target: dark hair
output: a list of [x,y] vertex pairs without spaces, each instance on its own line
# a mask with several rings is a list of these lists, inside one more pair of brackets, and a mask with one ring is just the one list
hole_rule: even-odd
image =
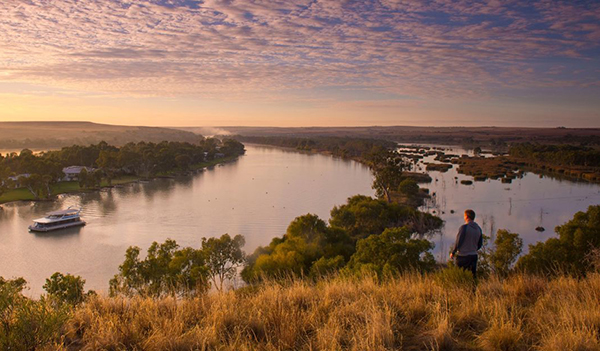
[[476,215],[474,211],[470,209],[466,209],[468,210],[464,210],[466,211],[464,212],[468,219],[469,218],[470,220],[474,220]]

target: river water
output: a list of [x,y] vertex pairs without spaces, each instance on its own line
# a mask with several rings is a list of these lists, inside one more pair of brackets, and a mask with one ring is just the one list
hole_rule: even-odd
[[[332,207],[343,203],[354,194],[374,195],[371,186],[372,178],[368,168],[358,163],[322,155],[301,153],[276,148],[248,145],[246,154],[237,161],[210,169],[193,176],[176,179],[163,179],[90,193],[62,195],[54,202],[24,202],[5,204],[0,212],[0,276],[7,278],[21,276],[28,280],[30,289],[28,293],[33,296],[39,295],[46,278],[57,271],[79,275],[86,279],[86,289],[106,292],[109,280],[117,272],[128,246],[136,245],[145,251],[153,241],[163,242],[167,238],[175,239],[180,245],[198,247],[202,237],[219,236],[224,233],[245,235],[246,241],[245,251],[251,253],[257,246],[268,244],[273,237],[283,235],[289,223],[296,217],[311,212],[326,220]],[[486,235],[500,228],[506,228],[521,234],[526,244],[546,239],[554,234],[554,227],[570,219],[574,213],[600,202],[600,186],[591,184],[564,181],[528,174],[508,185],[497,181],[476,182],[470,186],[461,185],[459,180],[472,178],[457,174],[455,168],[445,173],[429,172],[435,181],[425,185],[435,196],[423,209],[440,215],[445,221],[445,227],[431,238],[436,243],[435,256],[443,262],[462,219],[462,210],[473,207]],[[50,211],[66,208],[71,205],[83,207],[82,216],[88,223],[85,227],[44,234],[28,233],[27,226]],[[448,152],[463,154],[466,150],[454,149]],[[535,231],[536,226],[546,227],[543,233]]]
[[[444,227],[441,232],[431,238],[436,244],[434,251],[437,261],[446,262],[450,248],[454,242],[458,229],[464,222],[463,213],[468,207],[476,212],[476,221],[493,243],[497,229],[504,229],[521,234],[524,245],[523,252],[527,252],[529,245],[556,235],[555,228],[571,219],[577,211],[586,211],[590,205],[600,205],[600,185],[550,177],[527,172],[522,178],[514,179],[509,185],[498,180],[474,181],[472,185],[462,185],[460,180],[473,180],[472,176],[462,175],[457,172],[457,164],[446,172],[432,171],[427,173],[432,177],[432,183],[420,185],[429,189],[432,198],[420,209],[440,216],[444,221]],[[444,147],[446,153],[459,155],[466,154],[472,156],[472,151],[456,147]],[[435,156],[427,156],[420,161],[421,168],[425,169],[424,163],[440,163],[434,160]],[[544,231],[537,231],[535,227],[543,227]]]
[[[23,276],[29,283],[31,295],[39,295],[46,278],[58,271],[82,276],[86,281],[86,289],[107,291],[109,279],[117,272],[127,248],[133,245],[139,246],[144,252],[153,241],[163,242],[167,238],[175,239],[181,246],[199,247],[202,237],[219,236],[224,233],[245,235],[246,241],[245,251],[251,253],[257,246],[268,244],[273,237],[282,236],[290,222],[296,217],[311,212],[327,221],[331,207],[344,203],[348,197],[357,194],[372,195],[370,170],[359,163],[317,154],[308,154],[261,146],[246,146],[247,153],[234,162],[215,167],[193,176],[177,179],[164,179],[91,193],[62,195],[54,202],[23,202],[3,205],[4,210],[0,210],[0,276],[7,277]],[[83,227],[42,234],[29,233],[27,227],[32,221],[50,211],[66,208],[71,205],[83,207],[82,217],[88,224]]]

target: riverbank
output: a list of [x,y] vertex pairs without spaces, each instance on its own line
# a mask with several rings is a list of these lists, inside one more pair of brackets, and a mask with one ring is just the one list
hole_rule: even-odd
[[[150,180],[156,178],[160,178],[184,176],[190,172],[178,172],[173,171],[166,173],[160,174],[149,179],[131,175],[119,177],[111,180],[111,186],[106,179],[102,180],[100,187],[89,189],[81,188],[78,181],[68,181],[60,182],[51,185],[51,197],[48,199],[35,199],[32,193],[27,188],[20,188],[9,190],[0,196],[0,205],[12,202],[21,201],[51,201],[57,196],[63,194],[67,194],[89,192],[99,191],[99,190],[116,186],[121,186],[137,182],[141,180]],[[189,167],[191,172],[197,172],[207,168],[236,161],[240,157],[236,155],[196,164]]]

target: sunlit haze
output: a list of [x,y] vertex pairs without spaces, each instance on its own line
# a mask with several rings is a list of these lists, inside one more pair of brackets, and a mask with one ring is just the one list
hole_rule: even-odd
[[250,126],[463,125],[600,127],[600,1],[403,1],[393,0],[365,1],[295,0],[281,1],[243,0],[142,0],[79,1],[13,0],[0,2],[0,121],[88,121],[113,124],[168,126]]

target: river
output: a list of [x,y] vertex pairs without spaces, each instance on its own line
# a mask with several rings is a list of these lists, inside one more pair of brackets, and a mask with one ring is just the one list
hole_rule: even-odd
[[[323,155],[300,153],[277,148],[247,145],[247,153],[234,162],[215,167],[193,176],[174,179],[162,179],[89,193],[64,195],[51,202],[22,202],[5,204],[0,212],[0,275],[6,278],[23,276],[29,283],[31,297],[40,295],[46,278],[58,271],[82,276],[86,281],[86,288],[106,293],[109,279],[117,272],[128,246],[136,245],[145,251],[153,241],[163,242],[167,238],[175,239],[180,245],[198,247],[202,237],[242,234],[246,239],[245,251],[251,253],[257,246],[268,244],[272,238],[284,234],[287,226],[295,217],[313,212],[327,221],[331,207],[344,203],[348,197],[356,194],[373,195],[371,174],[363,164]],[[430,172],[434,182],[422,185],[436,195],[421,209],[441,215],[446,226],[431,238],[436,244],[434,252],[439,261],[445,261],[449,247],[462,220],[462,210],[473,207],[486,234],[494,233],[499,227],[520,233],[527,245],[554,235],[554,227],[570,219],[574,213],[600,203],[600,185],[563,181],[530,173],[508,185],[491,180],[467,186],[460,184],[460,180],[472,178],[457,174],[456,166],[446,173]],[[28,233],[27,226],[47,212],[72,206],[83,206],[82,216],[88,223],[85,227],[44,234]],[[536,226],[546,227],[543,233],[535,231]],[[466,153],[466,150],[454,149],[452,153]]]
[[[327,221],[332,206],[343,204],[348,197],[357,194],[372,195],[370,170],[361,164],[318,154],[301,153],[270,147],[246,146],[247,153],[236,161],[212,168],[193,176],[176,179],[164,179],[91,193],[62,195],[54,202],[21,202],[2,205],[4,209],[0,211],[0,275],[6,278],[22,276],[29,282],[31,296],[40,295],[46,278],[58,271],[82,276],[86,281],[86,288],[107,292],[109,279],[117,272],[128,246],[137,245],[145,252],[153,241],[163,242],[167,238],[175,239],[179,245],[199,247],[202,237],[219,236],[224,233],[245,235],[246,240],[245,251],[249,253],[259,246],[268,244],[273,237],[282,236],[288,225],[295,217],[312,212]],[[27,227],[32,221],[50,211],[66,208],[71,205],[83,207],[82,217],[88,224],[83,227],[42,234],[29,233]]]

